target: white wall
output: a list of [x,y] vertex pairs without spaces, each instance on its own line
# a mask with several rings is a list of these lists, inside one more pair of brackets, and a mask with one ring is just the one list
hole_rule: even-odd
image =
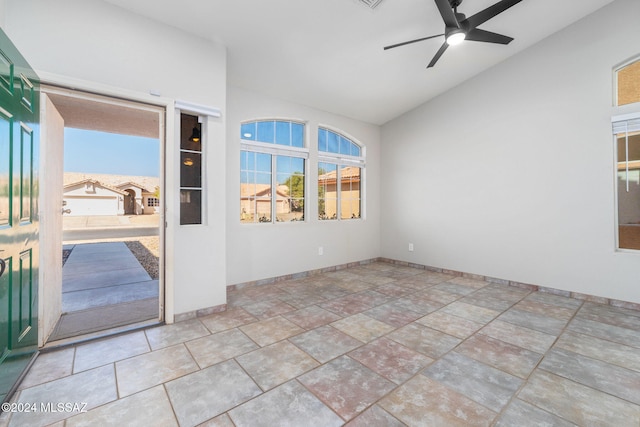
[[[640,52],[639,1],[619,0],[430,102],[385,125],[382,131],[382,255],[390,258],[609,298],[640,302],[640,253],[615,253],[614,154],[611,128],[612,102],[612,68]],[[415,243],[415,252],[408,252],[408,242]]]
[[[378,257],[380,253],[379,233],[380,227],[379,211],[380,207],[380,142],[379,127],[314,109],[264,96],[233,87],[228,87],[227,138],[227,184],[226,188],[228,283],[233,284],[274,277]],[[274,118],[306,121],[306,134],[309,142],[310,154],[306,207],[306,222],[264,224],[240,224],[240,122],[249,120]],[[366,146],[366,218],[362,220],[334,221],[318,221],[317,216],[317,171],[317,129],[319,125],[328,126],[340,130]],[[318,246],[323,246],[324,254],[318,255]]]
[[[165,99],[178,99],[221,108],[226,105],[226,52],[223,46],[189,35],[176,29],[139,16],[97,0],[7,0],[5,31],[36,70],[122,90],[123,96],[134,94],[136,99],[154,99],[148,95],[150,90],[159,91]],[[226,300],[225,265],[218,260],[224,260],[224,221],[220,222],[220,214],[207,219],[207,225],[196,227],[179,227],[179,203],[177,190],[179,185],[179,154],[174,132],[174,116],[172,111],[167,116],[166,167],[166,187],[163,192],[167,200],[166,263],[166,281],[169,294],[175,289],[174,299],[168,294],[169,310],[178,314],[223,304]],[[207,172],[205,186],[213,188],[225,179],[224,163],[220,163],[215,156],[209,156],[205,165]],[[225,138],[225,128],[223,120],[209,126],[206,140],[222,145]]]

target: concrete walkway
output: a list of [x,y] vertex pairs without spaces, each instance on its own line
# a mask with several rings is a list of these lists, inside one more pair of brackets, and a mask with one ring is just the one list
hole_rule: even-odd
[[[62,305],[63,315],[52,335],[52,339],[59,339],[71,336],[158,317],[158,280],[152,280],[146,271],[123,242],[103,242],[99,243],[66,245],[63,248],[72,250],[63,268]],[[133,305],[136,312],[131,313]]]

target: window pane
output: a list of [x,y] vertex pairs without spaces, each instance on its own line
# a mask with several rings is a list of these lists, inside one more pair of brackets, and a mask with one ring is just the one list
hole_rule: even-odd
[[266,197],[262,197],[260,198],[254,198],[254,208],[256,212],[257,210],[257,215],[255,215],[255,222],[266,223],[271,223],[271,197],[264,198]]
[[201,153],[181,152],[181,176],[180,187],[202,187],[201,172]]
[[11,157],[10,144],[10,120],[0,113],[0,226],[6,225],[10,223],[10,209],[11,205],[10,196],[11,181],[10,172]]
[[241,138],[247,140],[256,140],[256,124],[257,123],[253,122],[252,123],[248,123],[244,124],[241,125]]
[[277,156],[277,195],[276,199],[277,203],[276,208],[277,221],[292,221],[303,220],[304,206],[304,163],[303,159],[293,158],[286,156]]
[[276,165],[276,169],[277,173],[281,174],[282,173],[290,173],[291,171],[291,157],[285,156],[278,156],[277,159]]
[[351,145],[352,145],[351,141],[350,141],[343,137],[340,137],[340,154],[350,155],[351,153]]
[[291,124],[292,128],[292,146],[302,148],[304,147],[304,125],[302,124],[297,123],[293,123]]
[[269,154],[259,153],[255,153],[256,159],[256,169],[257,171],[266,172],[271,172],[271,155]]
[[180,190],[180,200],[181,204],[180,209],[180,225],[189,224],[201,224],[202,220],[202,194],[201,190]]
[[640,60],[626,66],[617,72],[618,99],[617,105],[623,105],[640,102]]
[[274,121],[267,121],[263,122],[257,122],[257,141],[268,143],[274,143]]
[[322,152],[326,152],[328,150],[327,145],[327,130],[323,129],[319,129],[318,134],[318,150]]
[[291,146],[291,122],[277,121],[276,124],[276,144],[280,145]]
[[187,114],[181,114],[180,167],[180,224],[202,224],[202,152],[201,125],[198,121],[198,117]]
[[328,131],[328,139],[327,137],[328,150],[326,151],[333,153],[339,153],[339,136],[333,132]]
[[198,121],[198,117],[186,114],[181,114],[181,144],[180,148],[183,150],[198,151],[202,151],[202,140],[197,141],[189,139],[194,135],[194,129],[196,129],[196,133],[201,134],[201,125]]
[[241,222],[271,222],[271,212],[270,208],[271,204],[272,156],[268,154],[245,151],[241,153],[241,170],[240,184]]
[[360,201],[361,197],[360,190],[360,181],[361,169],[356,167],[343,167],[340,172],[341,190],[341,219],[351,219],[360,218]]
[[361,151],[359,146],[354,143],[352,143],[351,146],[351,155],[354,156],[361,156]]
[[33,179],[33,132],[22,127],[21,126],[20,149],[20,157],[21,161],[20,166],[20,180],[19,184],[20,208],[20,221],[32,221],[32,201]]
[[321,220],[337,219],[337,190],[336,183],[337,165],[326,163],[319,163],[318,174],[318,215]]
[[617,135],[617,156],[618,202],[619,247],[626,249],[640,249],[640,132],[630,132],[628,135],[624,133]]

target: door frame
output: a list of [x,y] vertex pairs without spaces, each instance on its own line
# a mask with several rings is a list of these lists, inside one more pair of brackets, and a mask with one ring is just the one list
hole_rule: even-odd
[[[114,104],[130,102],[147,105],[151,108],[155,108],[165,111],[160,113],[160,192],[163,194],[159,228],[160,249],[159,266],[160,275],[159,282],[159,321],[172,324],[174,320],[174,303],[173,262],[165,261],[173,259],[172,242],[174,238],[174,233],[167,220],[170,216],[171,202],[175,196],[171,188],[176,188],[174,184],[173,168],[169,167],[176,158],[168,147],[174,147],[175,120],[174,119],[175,103],[173,99],[138,92],[74,78],[36,70],[41,80],[42,93],[69,92],[79,97],[91,100],[92,95],[113,99]],[[43,336],[44,331],[40,328],[38,340],[40,347],[44,347],[47,337]],[[40,206],[49,212],[60,209],[59,205],[53,206]],[[39,301],[39,312],[44,309],[45,301],[43,297]],[[40,239],[46,239],[51,237],[44,235]]]

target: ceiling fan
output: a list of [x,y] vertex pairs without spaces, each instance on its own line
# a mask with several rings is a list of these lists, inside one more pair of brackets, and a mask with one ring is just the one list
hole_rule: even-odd
[[426,40],[442,36],[445,36],[445,41],[432,59],[427,68],[430,68],[434,66],[449,46],[458,44],[465,40],[494,43],[506,45],[513,41],[513,38],[477,28],[480,25],[523,0],[502,0],[468,18],[463,14],[456,10],[463,0],[434,0],[439,10],[441,16],[445,24],[445,29],[444,33],[408,41],[384,47],[384,51],[390,49]]

